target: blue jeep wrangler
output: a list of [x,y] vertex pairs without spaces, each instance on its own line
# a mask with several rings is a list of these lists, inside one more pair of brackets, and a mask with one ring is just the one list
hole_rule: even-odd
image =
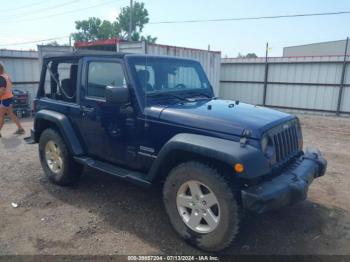
[[228,247],[239,230],[239,208],[259,213],[293,204],[306,198],[308,189],[313,179],[324,175],[327,163],[318,150],[303,151],[302,133],[298,118],[292,115],[262,107],[216,98],[206,75],[199,62],[181,58],[142,55],[93,52],[76,52],[44,58],[39,88],[34,104],[35,114],[34,128],[31,133],[33,143],[39,143],[40,160],[45,173],[53,183],[64,186],[76,182],[85,166],[146,186],[156,183],[163,185],[164,205],[171,223],[177,232],[190,243],[204,250],[217,251]]

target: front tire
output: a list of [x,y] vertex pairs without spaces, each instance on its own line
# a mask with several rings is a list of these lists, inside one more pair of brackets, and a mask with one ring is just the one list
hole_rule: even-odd
[[231,189],[223,178],[215,169],[198,162],[186,162],[172,169],[164,185],[163,194],[165,207],[170,220],[177,233],[188,242],[205,251],[219,251],[229,246],[238,232],[239,225],[238,206]]
[[51,182],[58,185],[65,186],[70,185],[78,181],[82,170],[82,166],[74,161],[71,155],[65,142],[61,136],[56,130],[52,129],[47,129],[43,131],[40,137],[39,146],[39,155],[42,167],[45,173],[48,177]]

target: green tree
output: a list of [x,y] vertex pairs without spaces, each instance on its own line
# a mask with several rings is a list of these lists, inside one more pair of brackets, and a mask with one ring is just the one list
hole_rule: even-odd
[[144,41],[148,43],[155,43],[157,39],[157,37],[153,37],[149,35],[145,36],[141,36],[141,41]]
[[118,30],[118,25],[116,25],[116,22],[112,23],[110,21],[104,20],[103,21],[99,18],[93,17],[88,18],[90,19],[80,21],[76,21],[76,28],[78,31],[77,33],[73,33],[73,39],[76,41],[93,41],[101,39],[106,39],[120,35],[119,34],[120,30]]
[[[76,21],[76,28],[79,32],[73,33],[73,39],[76,41],[92,41],[102,39],[106,39],[114,37],[117,37],[124,40],[128,39],[129,24],[130,18],[130,6],[121,9],[120,13],[114,22],[109,21],[94,17],[90,17],[89,19],[80,21]],[[150,36],[151,35],[143,36],[142,33],[144,27],[149,21],[149,15],[144,3],[135,2],[132,9],[132,30],[131,37],[132,41],[146,41],[151,43],[155,42],[157,38]]]
[[60,44],[56,41],[51,41],[47,43],[46,44],[46,45],[51,46],[60,46]]
[[244,57],[249,58],[257,58],[258,56],[254,53],[249,53]]
[[69,46],[69,44],[65,43],[64,44],[60,44],[56,41],[52,41],[47,43],[44,45],[51,46]]
[[257,58],[258,56],[254,53],[249,53],[246,55],[244,55],[240,53],[238,53],[237,58]]

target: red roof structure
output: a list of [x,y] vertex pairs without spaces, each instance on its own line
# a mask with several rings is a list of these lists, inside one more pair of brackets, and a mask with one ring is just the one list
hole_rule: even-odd
[[127,41],[117,38],[112,38],[110,39],[98,40],[89,42],[81,41],[77,41],[74,43],[74,47],[77,48],[83,48],[96,47],[100,46],[101,47],[110,46],[114,46],[118,43],[122,42],[126,42]]

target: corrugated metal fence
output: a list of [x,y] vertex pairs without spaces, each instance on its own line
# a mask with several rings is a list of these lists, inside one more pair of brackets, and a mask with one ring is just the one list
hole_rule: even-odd
[[222,98],[231,99],[237,99],[249,103],[274,107],[285,109],[294,109],[306,111],[316,111],[329,113],[350,114],[350,71],[349,62],[344,62],[344,57],[340,56],[332,57],[282,57],[276,58],[236,59],[222,59],[221,68],[220,89],[219,94]]
[[38,56],[40,64],[40,69],[41,67],[42,59],[47,55],[60,55],[66,53],[75,51],[74,50],[74,48],[70,46],[55,46],[43,45],[39,45],[37,46],[38,50]]
[[39,79],[40,70],[39,67],[38,55],[36,51],[28,51],[0,50],[0,61],[5,67],[5,69],[11,77],[14,85],[14,88],[23,91],[27,91],[32,99],[35,96]]
[[[228,99],[236,99],[249,103],[289,109],[307,110],[332,113],[350,114],[350,61],[344,62],[344,58],[340,56],[326,57],[291,57],[269,58],[266,62],[264,58],[250,59],[222,59],[220,68],[220,53],[200,50],[154,45],[142,46],[123,46],[120,51],[145,52],[152,54],[171,55],[194,58],[201,62],[214,86],[219,86],[216,82],[220,80],[220,88],[216,88],[219,96]],[[28,91],[31,97],[35,97],[40,73],[40,59],[43,55],[71,51],[71,47],[56,47],[38,46],[39,53],[34,51],[22,51],[0,50],[0,61],[11,76],[14,83],[14,87],[24,91]],[[132,47],[136,50],[127,50]]]

